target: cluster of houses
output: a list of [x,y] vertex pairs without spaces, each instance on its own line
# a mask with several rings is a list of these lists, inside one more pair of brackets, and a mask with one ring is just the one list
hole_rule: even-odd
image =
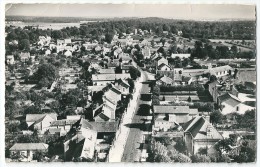
[[[210,63],[206,63],[203,65],[207,68],[200,69],[184,68],[177,68],[172,66],[168,63],[168,59],[157,52],[152,54],[145,50],[144,53],[150,53],[146,58],[149,59],[152,65],[145,67],[150,71],[154,71],[155,77],[150,80],[154,80],[159,87],[199,85],[203,86],[208,94],[207,102],[215,103],[219,108],[220,112],[224,115],[233,114],[231,113],[243,114],[247,111],[255,109],[255,97],[251,93],[239,92],[236,87],[238,79],[240,84],[244,85],[246,90],[255,91],[256,77],[251,77],[251,80],[243,80],[244,76],[239,74],[240,72],[228,65],[218,66],[214,66]],[[188,154],[197,154],[200,148],[207,148],[209,153],[215,153],[214,146],[217,142],[223,139],[222,132],[220,132],[212,125],[212,121],[207,111],[198,111],[196,107],[191,107],[187,104],[192,104],[192,102],[202,102],[196,91],[176,91],[172,92],[160,92],[160,104],[153,105],[152,109],[153,113],[152,136],[156,138],[168,137],[173,138],[183,138],[187,147]],[[181,59],[189,58],[191,54],[172,54],[171,57],[174,58],[178,57]],[[210,79],[211,76],[215,76],[213,80]],[[174,106],[171,102],[175,102]]]
[[[65,119],[60,119],[56,113],[31,114],[27,114],[25,119],[28,129],[21,132],[23,134],[32,134],[34,130],[37,130],[39,136],[50,135],[54,135],[66,138],[64,145],[64,161],[70,161],[76,157],[88,159],[92,159],[97,156],[100,159],[105,159],[107,155],[114,136],[118,128],[119,118],[116,117],[116,111],[118,108],[118,102],[126,98],[130,93],[130,86],[127,79],[131,79],[129,72],[131,65],[132,59],[128,54],[123,53],[121,46],[124,43],[118,39],[112,49],[94,42],[87,42],[81,45],[81,46],[69,39],[63,39],[59,40],[55,43],[48,37],[40,36],[37,47],[45,51],[45,55],[53,54],[53,48],[57,53],[62,52],[67,57],[72,56],[72,53],[76,51],[83,45],[87,50],[94,50],[104,56],[104,59],[108,60],[105,68],[100,65],[102,59],[98,58],[94,58],[88,55],[81,58],[83,62],[88,61],[90,64],[89,69],[90,73],[94,68],[96,71],[91,77],[92,86],[88,86],[86,98],[89,104],[96,99],[93,99],[95,94],[102,92],[102,104],[96,103],[92,109],[91,118],[85,119],[83,112],[84,108],[78,106],[75,111],[75,115],[67,115]],[[70,90],[79,89],[77,83],[80,80],[80,76],[82,72],[82,67],[75,63],[67,67],[59,68],[59,77],[52,83],[50,87],[44,89],[51,92],[56,88],[60,88],[62,93],[66,93]],[[42,143],[16,143],[10,148],[11,154],[18,154],[21,156],[20,161],[33,161],[33,156],[36,151],[48,152],[48,144]],[[36,58],[28,52],[21,52],[19,57],[22,62],[25,62]],[[34,86],[20,86],[21,80],[14,76],[14,80],[18,83],[15,87],[15,89],[29,90]],[[15,60],[13,55],[8,55],[6,62],[9,65],[13,65],[20,61],[19,60]],[[113,50],[113,61],[106,55]],[[120,66],[122,71],[120,73],[116,73],[116,68]],[[37,64],[33,63],[32,67],[37,68]],[[55,99],[48,99],[51,103]],[[7,75],[7,81],[10,81],[8,77]],[[35,70],[31,72],[32,74]]]
[[[43,51],[45,56],[54,53],[61,53],[67,57],[73,57],[75,52],[78,54],[83,46],[86,50],[94,53],[80,57],[83,62],[90,62],[89,72],[96,70],[91,76],[91,83],[88,87],[86,100],[91,103],[95,100],[94,97],[97,93],[102,92],[101,103],[95,104],[91,111],[91,118],[86,118],[82,114],[85,108],[79,107],[75,110],[75,115],[67,115],[65,119],[59,119],[57,113],[27,114],[25,120],[29,130],[21,132],[24,134],[32,134],[34,130],[37,130],[39,136],[50,135],[55,135],[65,138],[63,145],[64,161],[70,161],[74,158],[94,159],[92,158],[106,159],[110,147],[118,127],[119,120],[116,116],[119,102],[126,98],[130,93],[130,85],[128,81],[131,77],[129,71],[132,66],[132,57],[137,49],[133,47],[130,53],[124,53],[123,49],[138,44],[145,59],[149,59],[152,63],[152,67],[145,68],[154,68],[155,72],[155,81],[158,86],[180,86],[196,84],[203,85],[207,84],[206,88],[213,100],[220,108],[222,114],[238,113],[242,114],[249,110],[256,108],[248,104],[248,102],[255,102],[255,98],[238,91],[235,86],[235,80],[243,76],[238,74],[234,79],[234,69],[227,65],[218,67],[205,64],[206,69],[194,69],[176,68],[171,66],[166,58],[161,55],[157,50],[160,46],[169,46],[167,42],[163,44],[160,40],[155,40],[155,44],[151,48],[151,42],[146,39],[139,40],[138,34],[144,35],[150,33],[149,31],[135,30],[134,34],[123,34],[123,39],[115,35],[110,45],[106,43],[102,45],[95,41],[82,43],[82,42],[69,39],[59,39],[55,42],[49,37],[40,36],[37,44],[37,48]],[[211,148],[215,143],[223,138],[221,134],[211,123],[209,115],[187,105],[186,106],[166,104],[165,101],[183,101],[187,103],[188,98],[200,100],[197,94],[193,95],[191,92],[187,93],[180,92],[175,94],[164,95],[166,99],[160,101],[160,104],[152,106],[153,114],[152,137],[182,137],[187,145],[188,152],[191,154],[196,154],[200,148]],[[82,71],[82,67],[77,64],[73,64],[68,67],[59,68],[59,77],[54,81],[50,87],[44,89],[51,92],[57,87],[61,88],[62,93],[66,93],[70,90],[79,89],[77,83],[80,79]],[[37,151],[48,152],[48,144],[44,143],[16,143],[10,148],[11,154],[20,154],[20,161],[33,161],[33,156]],[[35,57],[28,52],[21,52],[16,60],[14,55],[6,55],[6,63],[9,65],[14,65],[18,62],[25,62],[30,60],[32,64],[28,70],[31,76],[37,69],[39,62]],[[6,85],[10,85],[13,81],[17,90],[29,91],[34,85],[28,84],[19,85],[23,82],[23,74],[18,70],[13,73],[6,69]],[[256,90],[255,80],[253,81],[242,81],[246,88],[252,91]],[[178,57],[182,59],[190,57],[190,54],[171,54],[172,59]],[[216,80],[211,81],[207,74],[216,76]],[[183,33],[179,30],[177,34],[181,35]],[[117,72],[119,66],[121,71]],[[101,62],[106,63],[101,66]],[[163,33],[168,34],[165,30]]]

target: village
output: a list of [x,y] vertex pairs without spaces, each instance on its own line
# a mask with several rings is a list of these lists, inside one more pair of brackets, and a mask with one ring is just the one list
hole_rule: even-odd
[[[233,54],[243,54],[255,46],[254,41],[206,41],[184,37],[182,30],[178,30],[174,33],[164,30],[155,33],[151,29],[137,28],[132,31],[101,35],[101,41],[86,37],[69,36],[61,39],[58,34],[40,35],[29,42],[16,39],[15,35],[19,30],[19,36],[25,39],[29,36],[25,33],[32,30],[39,31],[37,27],[26,27],[20,29],[10,26],[7,31],[5,78],[6,87],[5,122],[6,129],[5,144],[6,161],[13,162],[65,162],[69,161],[78,162],[255,162],[256,126],[256,70],[254,57],[232,57],[226,58],[222,52]],[[219,50],[221,56],[215,59],[204,56],[203,49],[214,50]]]

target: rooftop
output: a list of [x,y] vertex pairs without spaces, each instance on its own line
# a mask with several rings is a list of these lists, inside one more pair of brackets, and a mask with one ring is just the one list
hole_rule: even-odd
[[22,151],[31,150],[29,151],[36,150],[46,150],[48,149],[48,145],[44,143],[17,143],[13,145],[10,149],[10,151]]
[[189,106],[172,106],[164,105],[166,106],[158,105],[154,105],[153,107],[155,115],[156,114],[167,114],[165,113],[170,114],[188,114],[190,111]]

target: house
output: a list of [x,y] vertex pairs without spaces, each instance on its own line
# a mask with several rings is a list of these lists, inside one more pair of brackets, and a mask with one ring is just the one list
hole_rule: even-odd
[[207,70],[205,70],[205,73],[210,73],[210,75],[214,75],[218,78],[229,75],[229,72],[232,71],[232,67],[228,66],[230,65],[224,65],[226,66],[221,66],[213,68],[211,68]]
[[174,58],[179,57],[181,59],[188,58],[192,55],[190,54],[176,54],[172,53],[171,58]]
[[118,59],[123,61],[121,62],[124,64],[128,64],[132,59],[129,55],[124,53],[120,53],[119,55],[118,53]]
[[70,44],[71,43],[71,39],[64,39],[64,44]]
[[14,56],[12,55],[7,55],[6,58],[6,63],[12,65],[15,63]]
[[65,133],[69,131],[72,127],[79,119],[63,119],[61,120],[57,120],[52,122],[50,126],[49,130],[52,129],[61,129],[59,130]]
[[80,158],[91,159],[94,157],[95,151],[95,147],[97,139],[97,133],[93,128],[93,127],[87,120],[81,119],[79,121],[74,124],[76,131],[76,132],[70,135],[73,136],[63,143],[64,147],[64,158],[66,161],[70,161],[74,159],[72,158]]
[[158,80],[155,82],[159,85],[172,85],[174,83],[173,79],[170,79],[172,78],[165,76],[167,75],[163,75],[163,77],[162,77]]
[[60,46],[65,44],[65,41],[62,39],[57,39],[57,46]]
[[223,115],[226,115],[232,113],[244,114],[246,111],[255,109],[255,107],[250,106],[245,103],[244,103],[237,97],[229,93],[225,93],[225,94],[219,96],[218,99],[218,104],[222,109],[221,111]]
[[78,88],[77,84],[71,84],[67,83],[69,84],[65,84],[61,86],[61,91],[64,93],[68,92],[70,90],[77,89]]
[[181,31],[177,31],[177,35],[180,36],[182,36],[183,32],[180,30]]
[[150,59],[151,55],[151,53],[149,47],[145,46],[147,47],[142,48],[142,53],[144,57],[144,59]]
[[103,102],[106,101],[107,98],[111,103],[112,100],[113,104],[117,104],[117,102],[121,100],[121,91],[117,89],[117,88],[112,85],[112,86],[109,90],[104,93],[103,97],[105,97],[105,99],[103,99]]
[[92,76],[92,80],[94,87],[95,85],[99,86],[106,85],[112,83],[117,79],[126,79],[131,78],[130,74],[129,73],[127,74],[93,74]]
[[103,74],[115,74],[115,69],[100,69],[99,68],[98,73]]
[[45,49],[45,54],[46,56],[51,54],[51,50],[47,49],[46,51]]
[[114,59],[112,60],[107,63],[107,67],[110,68],[115,68],[119,66],[120,64],[119,59]]
[[72,52],[70,50],[66,50],[68,51],[65,51],[64,55],[67,57],[71,57],[72,56]]
[[131,67],[132,69],[133,65],[122,64],[121,67],[122,73],[125,74],[125,73],[129,73]]
[[212,147],[218,141],[223,139],[222,135],[215,129],[209,121],[209,116],[205,117],[201,116],[196,116],[187,122],[182,125],[182,127],[184,130],[184,140],[186,144],[188,152],[191,154],[196,154],[200,148],[206,148],[208,149]]
[[95,122],[104,122],[115,121],[115,116],[116,104],[111,101],[105,97],[102,99],[105,100],[102,105],[101,105],[94,110],[93,112],[94,116],[93,114],[93,120],[94,118]]
[[19,155],[22,157],[18,160],[25,162],[29,162],[33,160],[33,155],[37,152],[47,152],[49,147],[48,144],[42,143],[16,143],[9,149],[12,155]]
[[129,90],[130,86],[127,81],[123,79],[118,79],[120,80],[116,80],[115,83],[115,88],[119,90],[123,95],[128,95],[129,94]]
[[154,114],[155,116],[153,130],[158,131],[160,130],[167,131],[174,126],[183,123],[187,122],[199,114],[197,109],[190,109],[189,106],[168,106],[154,105],[153,108]]
[[168,31],[163,31],[164,36],[165,35],[168,35]]
[[193,78],[191,77],[186,76],[182,76],[182,85],[189,85],[193,82]]
[[173,69],[174,73],[174,81],[182,81],[183,72],[183,68],[175,68]]
[[30,58],[30,53],[28,52],[21,52],[20,54],[20,58],[22,62],[25,62],[29,60]]
[[172,68],[168,65],[163,63],[161,64],[157,67],[157,70],[166,71],[170,71],[171,69]]
[[[115,121],[111,122],[90,122],[84,119],[80,119],[79,121],[74,124],[73,128],[76,129],[76,133],[72,134],[72,137],[64,143],[64,156],[66,160],[71,160],[74,158],[81,158],[90,159],[94,158],[95,152],[96,151],[102,150],[102,144],[105,140],[103,139],[109,138],[114,135],[116,131],[118,126],[118,122]],[[107,143],[110,144],[112,143]]]
[[50,113],[46,114],[27,114],[26,117],[26,122],[28,126],[29,129],[35,129],[39,130],[42,134],[49,129],[49,128],[52,123],[53,122],[57,120],[57,114],[55,113]]
[[168,60],[162,57],[159,58],[154,61],[156,61],[156,65],[157,67],[164,63],[164,64],[168,65]]
[[102,50],[101,54],[104,56],[108,54],[107,53],[111,52],[111,48],[103,47]]
[[217,89],[221,86],[219,82],[220,81],[215,80],[217,81],[212,82],[207,84],[209,94],[211,95],[214,102],[218,102],[217,101],[218,96],[222,93]]
[[140,42],[140,46],[148,46],[149,45],[149,41],[145,39]]

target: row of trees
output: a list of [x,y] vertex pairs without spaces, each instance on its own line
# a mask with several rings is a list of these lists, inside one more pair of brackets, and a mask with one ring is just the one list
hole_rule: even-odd
[[251,59],[255,58],[255,54],[253,51],[249,51],[245,52],[239,51],[238,47],[234,45],[229,49],[229,47],[224,45],[219,45],[214,48],[212,45],[213,44],[206,43],[202,44],[204,43],[200,41],[196,41],[194,47],[194,48],[191,53],[191,57],[194,58],[198,58],[203,59],[207,58],[214,59],[223,59],[242,58]]

